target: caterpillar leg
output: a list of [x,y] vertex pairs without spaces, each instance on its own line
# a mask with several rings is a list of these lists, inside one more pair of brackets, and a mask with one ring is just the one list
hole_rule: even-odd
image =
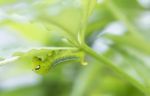
[[85,66],[88,65],[88,62],[85,61],[85,54],[83,52],[81,55],[81,64]]

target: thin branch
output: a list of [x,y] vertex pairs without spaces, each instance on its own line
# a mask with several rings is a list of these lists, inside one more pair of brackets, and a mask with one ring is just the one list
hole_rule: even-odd
[[19,59],[20,56],[16,56],[14,57],[13,57],[0,61],[0,66],[11,63]]
[[123,79],[125,79],[135,86],[136,87],[142,92],[146,94],[147,94],[147,91],[145,86],[141,83],[135,79],[131,76],[129,75],[118,67],[119,66],[115,66],[117,65],[115,64],[108,59],[103,56],[98,54],[89,47],[86,45],[85,46],[81,46],[83,51],[85,52],[100,62],[101,62],[110,68],[114,71],[119,75],[123,77],[125,78]]

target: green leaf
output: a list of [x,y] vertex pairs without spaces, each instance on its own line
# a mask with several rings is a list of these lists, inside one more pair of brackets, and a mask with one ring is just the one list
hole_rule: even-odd
[[84,43],[85,35],[86,27],[87,29],[88,20],[93,11],[96,5],[97,1],[98,0],[81,0],[82,4],[82,18],[80,28],[80,30],[78,34],[78,41],[80,44]]
[[0,0],[0,5],[8,4],[13,3],[14,3],[18,0],[12,0],[6,1],[8,0]]
[[87,19],[91,14],[96,6],[96,1],[98,0],[81,0],[83,5],[83,17]]
[[41,42],[40,43],[46,44],[48,41],[49,36],[50,36],[43,26],[37,23],[18,23],[9,21],[11,22],[7,23],[9,27],[20,33],[21,35],[29,39],[29,40]]
[[133,36],[127,35],[122,36],[110,35],[106,35],[106,37],[114,41],[116,44],[129,46],[133,48],[137,49],[137,50],[149,55],[150,53],[150,49],[149,51],[150,47],[149,43],[146,42],[142,40],[140,40],[137,38]]

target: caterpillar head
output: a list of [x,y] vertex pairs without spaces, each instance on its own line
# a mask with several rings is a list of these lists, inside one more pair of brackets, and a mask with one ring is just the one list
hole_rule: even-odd
[[50,67],[51,62],[47,56],[34,56],[32,60],[33,64],[32,65],[32,70],[37,73],[40,74],[44,74],[48,73],[48,70],[49,72],[51,65]]

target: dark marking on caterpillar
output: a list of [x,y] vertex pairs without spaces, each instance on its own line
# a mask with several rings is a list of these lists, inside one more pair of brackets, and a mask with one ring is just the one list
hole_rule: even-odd
[[66,62],[66,61],[79,60],[79,57],[75,56],[69,56],[65,57],[62,57],[57,59],[53,61],[52,66],[55,66],[60,63]]

